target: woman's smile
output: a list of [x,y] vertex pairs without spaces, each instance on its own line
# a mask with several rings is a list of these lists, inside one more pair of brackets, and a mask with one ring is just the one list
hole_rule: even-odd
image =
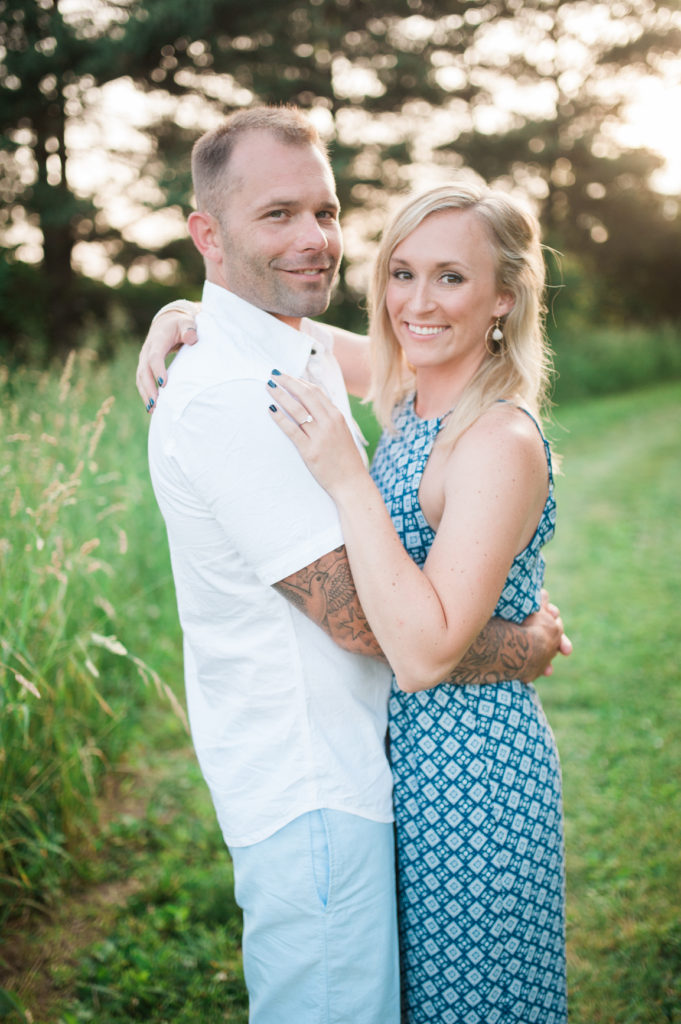
[[473,375],[484,357],[487,332],[496,318],[505,314],[512,304],[510,297],[498,291],[495,260],[491,242],[481,221],[470,210],[446,209],[431,214],[395,247],[390,258],[386,306],[397,339],[408,363],[417,370],[426,366],[450,370],[464,383]]
[[410,332],[418,337],[428,338],[433,337],[441,333],[447,329],[447,325],[428,325],[405,322],[405,326]]

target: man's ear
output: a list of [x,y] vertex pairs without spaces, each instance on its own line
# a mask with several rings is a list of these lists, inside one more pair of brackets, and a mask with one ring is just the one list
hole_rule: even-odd
[[223,255],[223,251],[220,228],[217,220],[210,214],[200,211],[194,211],[189,215],[187,224],[190,235],[198,251],[204,258],[212,263],[221,263]]

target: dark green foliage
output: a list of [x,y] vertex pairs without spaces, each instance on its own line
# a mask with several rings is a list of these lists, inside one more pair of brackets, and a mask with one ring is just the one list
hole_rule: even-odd
[[[106,1021],[111,1024],[141,1021],[155,1024],[217,1020],[246,1021],[246,995],[238,956],[240,949],[241,915],[234,901],[232,868],[205,795],[201,790],[201,813],[196,815],[196,788],[203,785],[188,753],[178,757],[178,765],[168,773],[165,784],[175,783],[173,794],[155,793],[148,820],[131,818],[112,824],[111,839],[122,843],[128,870],[136,870],[141,885],[121,909],[110,933],[85,954],[70,984],[74,995],[64,1007],[64,1021]],[[158,809],[159,799],[165,811],[162,819]],[[135,853],[130,857],[131,836]]]
[[[603,126],[620,116],[620,99],[608,99],[600,84],[623,69],[651,71],[678,49],[680,36],[675,0],[626,0],[612,17],[627,30],[620,38],[583,27],[578,0],[492,0],[485,2],[395,0],[378,8],[369,0],[218,0],[103,1],[95,8],[65,15],[56,0],[0,0],[0,36],[5,51],[0,66],[0,234],[22,216],[42,231],[44,255],[36,303],[27,298],[21,276],[17,296],[5,271],[0,272],[0,333],[21,356],[64,351],[88,320],[110,313],[111,301],[86,293],[71,266],[75,242],[101,242],[112,262],[123,268],[152,264],[150,256],[109,224],[99,197],[75,195],[67,179],[68,128],[82,121],[92,87],[127,75],[142,93],[160,89],[177,98],[205,90],[207,104],[221,114],[230,108],[218,90],[230,82],[236,102],[292,103],[328,112],[333,160],[344,213],[364,205],[384,209],[387,195],[408,186],[410,164],[424,159],[419,131],[441,114],[450,125],[435,153],[424,158],[454,169],[466,164],[486,177],[529,188],[540,202],[547,241],[581,264],[594,281],[593,300],[599,319],[676,320],[681,313],[677,286],[681,261],[679,206],[651,191],[648,178],[660,159],[643,152],[618,153],[603,147]],[[170,116],[150,126],[151,152],[129,154],[140,175],[159,184],[163,199],[148,198],[147,205],[189,210],[188,151],[200,127],[178,126]],[[507,88],[552,90],[554,112],[543,116],[516,113],[492,135],[478,129],[479,114],[494,107]],[[175,261],[177,289],[196,291],[203,271],[192,246],[185,240],[157,248],[156,257]],[[347,130],[348,118],[367,114],[389,129],[388,141],[363,143]],[[342,281],[333,313],[339,323],[355,327],[357,296]],[[560,49],[568,43],[585,54],[583,68],[567,65]],[[344,68],[364,72],[366,85],[343,81]],[[27,185],[27,156],[33,163],[36,179]],[[495,47],[483,46],[491,30],[498,31]]]

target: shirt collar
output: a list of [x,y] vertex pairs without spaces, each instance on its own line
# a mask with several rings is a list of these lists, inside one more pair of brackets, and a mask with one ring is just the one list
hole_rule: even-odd
[[300,376],[304,371],[313,349],[330,347],[322,326],[305,318],[301,321],[301,329],[297,330],[263,310],[255,306],[219,285],[205,281],[202,300],[202,311],[211,315],[228,326],[232,325],[247,335],[249,351],[257,353],[274,368],[280,369],[293,376]]

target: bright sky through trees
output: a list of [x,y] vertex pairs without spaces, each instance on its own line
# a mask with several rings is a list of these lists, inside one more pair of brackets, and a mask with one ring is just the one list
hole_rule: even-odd
[[[157,0],[4,0],[0,4],[0,85],[3,145],[0,149],[0,232],[10,276],[42,270],[51,308],[63,310],[62,332],[73,319],[82,274],[110,285],[172,285],[181,277],[195,287],[202,268],[186,238],[185,217],[191,200],[187,158],[193,140],[233,108],[259,101],[300,103],[329,138],[343,210],[347,256],[337,298],[348,303],[363,289],[367,260],[391,202],[408,188],[434,184],[466,168],[536,204],[548,243],[603,280],[604,295],[625,279],[632,310],[638,302],[675,316],[677,290],[667,283],[676,277],[681,226],[681,11],[673,0],[390,0],[377,11],[371,0],[260,0],[257,9],[236,0]],[[638,254],[639,272],[624,271],[633,246]]]

